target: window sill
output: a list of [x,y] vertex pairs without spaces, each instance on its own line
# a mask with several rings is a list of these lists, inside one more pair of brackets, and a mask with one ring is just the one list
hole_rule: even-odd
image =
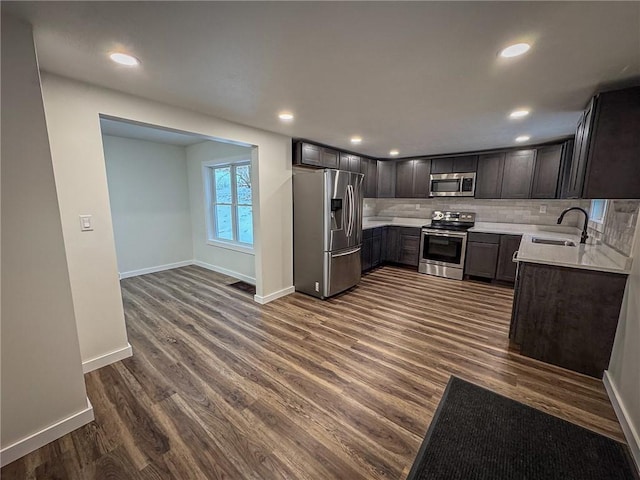
[[236,243],[220,241],[221,240],[212,240],[210,239],[206,241],[206,245],[214,246],[226,249],[254,255],[254,251],[253,247],[243,245]]

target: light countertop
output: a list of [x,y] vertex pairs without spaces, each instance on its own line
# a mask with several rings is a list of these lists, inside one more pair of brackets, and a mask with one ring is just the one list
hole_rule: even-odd
[[[603,244],[591,244],[583,245],[579,244],[581,230],[575,227],[566,226],[477,222],[468,232],[473,232],[519,235],[523,236],[517,256],[517,260],[521,262],[534,263],[625,274],[629,274],[631,267],[631,258],[625,256]],[[394,217],[368,217],[363,220],[363,229],[389,226],[420,227],[431,224],[429,219]],[[574,247],[542,244],[532,242],[533,237],[567,240],[572,241],[578,246]]]

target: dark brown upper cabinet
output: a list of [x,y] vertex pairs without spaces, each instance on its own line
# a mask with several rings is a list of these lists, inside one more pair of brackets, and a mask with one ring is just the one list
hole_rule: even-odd
[[431,160],[431,174],[460,173],[475,172],[477,168],[478,156],[476,155],[468,155],[464,156],[459,156],[439,158],[435,158]]
[[491,199],[496,199],[501,197],[503,173],[504,169],[505,153],[496,153],[494,154],[480,155],[478,160],[475,195],[476,198]]
[[559,145],[554,145],[537,149],[532,189],[531,194],[531,198],[550,199],[557,198],[563,154],[566,145],[561,144]]
[[640,86],[626,89],[600,93],[592,99],[580,120],[577,127],[574,150],[568,184],[564,192],[566,198],[640,198]]
[[340,160],[339,167],[340,169],[356,173],[361,173],[361,158],[355,155],[342,152],[340,152],[339,156]]
[[294,146],[294,164],[301,165],[328,168],[339,168],[339,155],[338,151],[328,148],[303,142],[297,142]]
[[395,198],[396,176],[396,162],[392,161],[378,161],[377,170],[378,175],[377,188],[377,198]]
[[363,185],[364,195],[365,198],[375,198],[377,195],[377,160],[361,157],[360,162],[360,172],[364,174],[364,181]]
[[431,163],[430,159],[411,159],[409,160],[401,160],[396,162],[396,183],[395,194],[396,198],[426,198],[429,194],[429,179]]
[[500,198],[507,199],[525,199],[530,198],[534,170],[536,153],[532,148],[528,150],[519,150],[507,152],[505,158],[503,175]]

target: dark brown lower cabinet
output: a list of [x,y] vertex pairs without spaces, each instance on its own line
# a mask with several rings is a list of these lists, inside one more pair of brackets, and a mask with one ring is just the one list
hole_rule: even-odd
[[523,355],[601,379],[609,363],[623,297],[627,276],[619,274],[530,263],[520,263],[515,292],[510,337],[515,343],[520,344]]
[[515,282],[516,264],[512,261],[514,253],[518,250],[522,236],[518,235],[505,235],[474,232],[470,232],[468,236],[464,273],[466,275],[509,282]]
[[385,228],[380,240],[380,262],[386,262],[414,266],[418,266],[419,260],[420,228],[406,227],[396,227],[390,226]]
[[362,270],[363,272],[380,265],[383,261],[382,254],[382,249],[383,237],[386,237],[385,232],[387,227],[376,227],[378,228],[363,230],[363,240],[361,250],[361,258]]
[[513,260],[514,255],[519,248],[522,237],[519,235],[500,235],[500,246],[495,279],[508,282],[515,282],[516,276],[516,269],[517,265]]
[[465,266],[465,274],[468,275],[491,279],[495,278],[499,249],[499,243],[468,242],[467,246]]
[[420,236],[414,234],[400,233],[400,253],[398,263],[411,266],[418,266],[419,262],[419,252]]

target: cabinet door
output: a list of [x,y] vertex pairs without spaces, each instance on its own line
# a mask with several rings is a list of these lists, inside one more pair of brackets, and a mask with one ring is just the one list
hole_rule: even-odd
[[399,227],[387,227],[387,235],[386,250],[384,256],[385,260],[389,262],[397,263],[399,261],[400,245],[400,231]]
[[363,239],[361,250],[361,270],[365,271],[370,269],[372,264],[372,238]]
[[554,145],[552,146],[537,149],[531,198],[557,198],[558,189],[563,147],[562,145]]
[[356,173],[360,173],[360,157],[350,154],[342,153],[342,151],[339,155],[339,161],[340,169]]
[[342,151],[339,155],[339,166],[340,170],[345,170],[350,171],[350,159],[351,155],[350,154],[342,153]]
[[372,159],[364,158],[360,158],[360,172],[364,174],[364,198],[375,198],[377,193],[377,161]]
[[388,233],[388,227],[382,227],[381,232],[380,261],[382,263],[388,261],[387,257]]
[[499,249],[499,245],[494,243],[488,243],[468,242],[467,246],[464,273],[468,275],[491,279],[495,278]]
[[358,156],[354,155],[350,155],[349,170],[351,172],[356,173],[360,173],[361,171],[361,158]]
[[340,168],[339,153],[335,150],[323,147],[321,150],[321,166],[328,168],[336,169]]
[[582,117],[578,125],[576,134],[574,151],[571,166],[569,186],[567,193],[567,198],[582,198],[583,188],[587,164],[592,119],[594,102],[592,101]]
[[582,198],[597,199],[610,198],[619,198],[636,199],[640,198],[640,87],[636,87],[599,94],[592,109],[593,124],[590,130],[587,165]]
[[501,198],[502,185],[505,156],[504,152],[495,154],[480,155],[478,160],[475,195],[476,198],[491,198],[496,199]]
[[299,163],[306,165],[315,166],[322,166],[322,147],[306,143],[298,143],[299,153]]
[[402,264],[413,266],[418,266],[419,260],[419,249],[420,237],[412,235],[400,234],[400,249],[398,262]]
[[502,235],[500,239],[500,244],[497,269],[496,274],[496,279],[511,282],[515,282],[517,264],[513,260],[513,255],[519,248],[522,237],[515,235]]
[[447,158],[436,158],[431,160],[431,174],[438,174],[453,173],[453,158],[449,157]]
[[517,150],[519,151],[508,152],[505,157],[504,169],[501,194],[501,198],[523,199],[530,198],[535,159],[535,150]]
[[402,160],[396,162],[396,173],[395,196],[397,198],[412,198],[413,196],[414,160]]
[[431,160],[427,159],[416,159],[414,162],[414,171],[413,194],[413,198],[426,198],[429,196],[430,184]]
[[382,235],[374,235],[371,240],[371,267],[377,267],[381,262],[381,251]]
[[378,161],[377,169],[378,171],[377,198],[395,198],[396,171],[396,163],[393,161]]
[[453,173],[461,173],[476,172],[477,169],[478,157],[476,154],[471,156],[463,156],[453,157]]

